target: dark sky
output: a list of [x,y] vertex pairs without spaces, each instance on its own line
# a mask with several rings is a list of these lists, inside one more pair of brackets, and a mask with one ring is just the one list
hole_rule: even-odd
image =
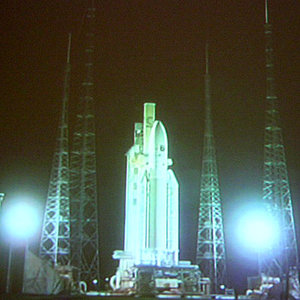
[[[229,281],[234,282],[237,277],[255,273],[255,258],[237,244],[234,232],[236,218],[245,211],[243,205],[260,200],[262,183],[265,80],[264,53],[264,1],[229,0],[217,1],[192,0],[180,1],[96,0],[96,95],[97,145],[101,267],[101,276],[105,277],[112,274],[117,264],[111,257],[113,250],[123,248],[124,197],[125,191],[125,153],[133,143],[133,122],[142,120],[143,102],[150,101],[157,102],[157,118],[164,122],[169,136],[170,157],[174,159],[174,169],[180,184],[181,259],[195,260],[197,217],[204,121],[203,83],[205,38],[208,27],[209,31],[213,103],[213,116],[221,190],[224,208],[224,220],[228,258]],[[5,0],[0,3],[1,27],[1,104],[0,191],[7,193],[7,200],[12,199],[19,193],[33,198],[42,211],[46,196],[60,110],[68,32],[73,31],[72,64],[72,90],[70,120],[74,115],[78,98],[78,84],[82,78],[81,21],[87,1],[68,0],[35,1]],[[297,226],[300,227],[300,192],[299,123],[300,113],[299,88],[300,84],[299,39],[300,1],[274,0],[270,1],[270,19],[273,25],[274,48],[276,55],[276,78],[288,168]]]

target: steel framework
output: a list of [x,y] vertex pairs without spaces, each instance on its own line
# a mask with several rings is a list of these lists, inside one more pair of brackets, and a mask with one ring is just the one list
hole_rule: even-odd
[[56,149],[54,153],[51,173],[45,210],[43,224],[40,246],[40,257],[51,261],[54,266],[61,265],[68,265],[70,262],[70,214],[69,191],[69,150],[68,109],[71,65],[70,64],[70,57],[71,35],[69,35],[69,42],[66,67],[65,68],[64,85],[62,101],[62,111],[59,125]]
[[205,86],[205,122],[204,141],[200,193],[200,199],[198,225],[196,260],[204,276],[210,278],[212,287],[212,292],[217,292],[220,285],[225,283],[226,279],[226,272],[225,249],[222,212],[217,166],[211,112],[211,80],[208,67],[208,43],[206,46],[206,63]]
[[76,269],[75,281],[85,281],[90,286],[95,279],[99,281],[99,253],[98,214],[96,172],[96,154],[94,100],[94,53],[95,49],[94,42],[94,38],[95,6],[92,0],[91,5],[87,10],[84,27],[85,39],[84,45],[85,61],[85,75],[81,86],[83,95],[80,99],[79,107],[79,111],[76,117],[76,121],[73,138],[73,142],[71,154],[71,170],[70,168],[71,184],[70,188],[71,194],[71,235],[72,265]]
[[265,48],[266,56],[266,104],[264,154],[263,196],[263,200],[272,214],[276,217],[281,229],[279,243],[272,248],[266,256],[261,256],[261,271],[269,276],[281,276],[288,271],[289,266],[296,266],[298,262],[297,246],[293,214],[292,201],[289,186],[288,175],[283,141],[278,106],[278,99],[276,94],[274,70],[274,57],[272,43],[272,27],[269,22],[268,11],[268,4],[266,0],[265,5],[265,36],[266,44]]

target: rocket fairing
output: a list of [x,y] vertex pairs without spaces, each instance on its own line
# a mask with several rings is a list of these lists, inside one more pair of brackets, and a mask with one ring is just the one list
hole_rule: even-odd
[[134,130],[134,144],[127,153],[126,190],[125,228],[124,251],[115,251],[113,257],[120,260],[119,266],[116,276],[114,285],[118,288],[122,285],[121,282],[126,274],[127,278],[131,269],[141,265],[169,267],[178,265],[179,240],[178,189],[178,182],[174,173],[170,168],[172,161],[168,156],[168,141],[166,129],[161,121],[155,120],[155,103],[144,103],[144,118],[143,123],[135,123]]

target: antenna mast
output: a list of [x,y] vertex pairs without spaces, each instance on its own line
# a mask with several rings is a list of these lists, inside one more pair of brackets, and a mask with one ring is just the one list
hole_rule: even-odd
[[98,222],[98,210],[96,160],[95,117],[94,100],[94,55],[95,47],[94,43],[95,21],[95,10],[94,1],[91,1],[86,13],[84,33],[85,32],[84,52],[85,54],[85,75],[81,85],[82,91],[82,96],[78,105],[79,109],[76,119],[71,156],[71,168],[70,172],[71,180],[71,230],[72,264],[77,272],[76,281],[85,281],[90,288],[94,280],[100,282],[99,269],[99,245]]
[[65,70],[63,96],[62,99],[62,112],[58,130],[57,143],[56,149],[54,153],[52,167],[44,216],[42,233],[40,245],[40,257],[45,258],[53,263],[54,267],[58,264],[63,265],[68,265],[70,262],[70,214],[69,191],[69,147],[68,142],[69,138],[68,127],[68,109],[70,82],[70,75],[71,69],[70,60],[71,38],[71,34],[69,34],[69,39],[67,55],[67,61]]
[[205,86],[205,124],[201,179],[199,212],[198,223],[198,234],[197,241],[196,262],[199,266],[204,276],[210,278],[212,285],[212,293],[218,292],[220,284],[225,284],[226,278],[225,248],[222,212],[216,157],[211,112],[211,89],[210,91],[211,81],[209,70],[208,43],[206,43],[206,63]]
[[266,55],[266,105],[265,128],[264,155],[263,195],[263,200],[267,205],[272,215],[275,216],[281,229],[280,238],[279,243],[272,248],[266,256],[261,255],[261,270],[265,275],[276,277],[282,277],[284,273],[288,272],[289,266],[298,266],[298,258],[296,238],[291,195],[289,185],[287,168],[281,127],[280,126],[280,119],[278,107],[278,99],[276,94],[274,64],[274,57],[272,43],[272,27],[269,21],[268,4],[267,0],[265,2],[265,35],[266,45],[265,49]]

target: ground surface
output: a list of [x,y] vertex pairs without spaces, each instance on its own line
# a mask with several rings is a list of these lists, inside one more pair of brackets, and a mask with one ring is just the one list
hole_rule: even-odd
[[[32,295],[10,294],[0,294],[0,300],[63,300],[74,299],[74,300],[103,299],[116,300],[114,299],[123,300],[137,298],[145,300],[162,299],[194,299],[209,300],[213,299],[220,300],[235,300],[234,296],[219,296],[214,295],[210,296],[188,296],[184,297],[176,296],[168,296],[166,295],[154,297],[136,297],[114,296],[90,296],[82,295],[76,296],[58,295],[44,296]],[[238,299],[245,300],[250,300],[250,298],[245,296],[239,296]]]

